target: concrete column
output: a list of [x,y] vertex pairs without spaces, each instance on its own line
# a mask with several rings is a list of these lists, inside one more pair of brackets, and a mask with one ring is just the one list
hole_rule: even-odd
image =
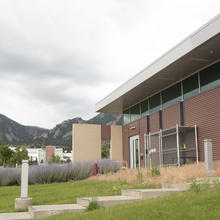
[[22,160],[22,164],[21,177],[21,198],[28,198],[28,165],[29,167],[28,162],[28,160]]
[[213,169],[213,162],[212,147],[212,140],[210,139],[204,139],[204,153],[205,163],[206,171],[212,171]]
[[28,207],[28,206],[32,205],[32,198],[28,198],[28,165],[28,160],[22,160],[22,164],[21,177],[21,198],[16,198],[15,201],[15,209],[27,209]]

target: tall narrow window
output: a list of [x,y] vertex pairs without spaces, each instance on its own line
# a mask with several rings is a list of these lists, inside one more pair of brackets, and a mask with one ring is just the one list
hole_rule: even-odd
[[150,113],[152,113],[160,110],[160,104],[161,106],[160,97],[160,93],[157,94],[149,98],[150,109]]
[[200,79],[201,91],[205,91],[216,86],[220,85],[220,62],[217,63],[205,69],[200,72]]
[[132,107],[131,107],[130,111],[131,121],[134,121],[140,118],[140,104],[138,104],[136,105]]
[[186,99],[195,95],[198,94],[199,91],[198,87],[199,89],[198,78],[198,74],[196,74],[184,80],[183,81],[183,91],[184,99]]
[[163,91],[162,92],[162,103],[163,107],[166,107],[177,103],[181,101],[181,83],[179,83]]
[[148,99],[142,102],[141,103],[141,115],[142,117],[148,115],[149,112],[148,109],[149,111],[148,106]]
[[127,124],[130,123],[130,113],[129,109],[123,112],[123,124]]

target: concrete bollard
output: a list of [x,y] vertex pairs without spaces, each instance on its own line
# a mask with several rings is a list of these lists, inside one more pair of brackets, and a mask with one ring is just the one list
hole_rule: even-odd
[[27,209],[29,205],[32,205],[32,198],[28,198],[28,165],[28,160],[22,160],[22,164],[21,177],[21,198],[16,198],[15,201],[15,209]]
[[213,161],[212,146],[212,140],[210,139],[204,139],[204,154],[205,164],[206,170],[207,172],[212,171],[213,171]]

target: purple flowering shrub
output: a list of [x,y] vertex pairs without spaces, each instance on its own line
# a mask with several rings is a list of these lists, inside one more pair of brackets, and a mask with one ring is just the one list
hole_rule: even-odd
[[[29,168],[29,184],[43,184],[57,182],[66,182],[70,180],[82,180],[87,178],[93,175],[94,171],[93,172],[94,163],[97,163],[99,168],[99,173],[117,172],[122,166],[122,162],[108,160],[107,158],[102,160],[93,161],[85,162],[79,162],[64,164],[54,164],[36,165]],[[2,168],[0,171],[0,186],[13,185],[20,185],[21,172],[20,170],[16,170],[12,168]]]
[[0,186],[17,185],[21,184],[20,183],[20,170],[18,170],[11,168],[0,168]]

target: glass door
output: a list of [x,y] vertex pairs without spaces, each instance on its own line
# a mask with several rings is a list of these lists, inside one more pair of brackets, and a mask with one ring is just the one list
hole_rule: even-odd
[[140,168],[140,150],[139,139],[139,135],[134,136],[130,137],[130,168]]

